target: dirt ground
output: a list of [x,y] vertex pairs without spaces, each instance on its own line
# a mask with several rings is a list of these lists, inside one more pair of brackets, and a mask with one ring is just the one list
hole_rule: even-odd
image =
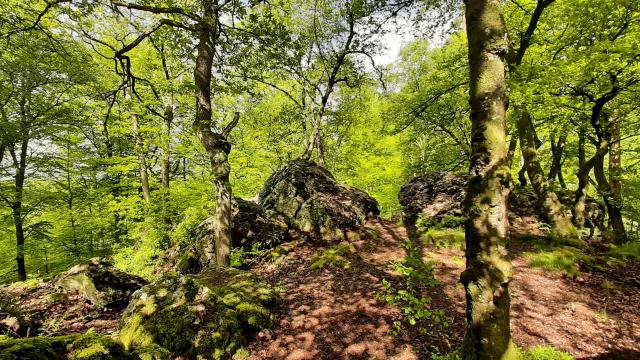
[[[313,270],[309,268],[314,254],[323,252],[329,245],[293,239],[296,245],[280,264],[269,261],[259,263],[252,269],[285,290],[282,300],[275,310],[276,324],[272,329],[258,333],[249,343],[250,359],[284,359],[288,360],[319,359],[429,359],[432,351],[447,352],[457,347],[464,336],[464,289],[457,279],[464,266],[464,252],[458,249],[426,247],[423,252],[424,261],[433,264],[435,276],[441,284],[424,289],[423,296],[432,297],[432,308],[445,311],[448,326],[422,320],[415,326],[404,325],[398,333],[393,323],[403,319],[399,309],[375,298],[383,288],[381,282],[383,278],[393,283],[400,280],[391,263],[403,260],[406,251],[400,244],[408,238],[405,228],[383,220],[372,220],[367,225],[371,233],[378,235],[354,241],[356,251],[347,255],[352,265],[348,269],[331,267]],[[560,274],[529,267],[521,252],[528,250],[527,243],[515,242],[510,249],[513,257],[514,276],[510,286],[512,299],[512,332],[515,343],[523,349],[538,345],[550,345],[572,354],[578,359],[640,359],[640,264],[633,263],[605,270],[584,269],[576,279],[565,278]],[[94,308],[79,296],[58,294],[47,283],[29,289],[13,288],[10,294],[18,308],[28,309],[40,329],[40,335],[55,335],[82,332],[92,328],[99,333],[109,334],[117,330],[122,309],[103,310]],[[418,328],[427,329],[423,334]]]
[[[374,294],[381,290],[380,280],[397,278],[390,264],[403,258],[406,254],[399,242],[407,238],[405,229],[385,221],[371,221],[368,226],[383,235],[378,239],[367,239],[356,242],[357,251],[349,257],[353,265],[347,270],[323,269],[309,270],[312,255],[326,247],[307,243],[289,253],[285,262],[277,266],[272,264],[259,267],[254,270],[265,276],[274,284],[286,288],[286,293],[277,311],[278,323],[273,329],[260,333],[250,345],[251,359],[429,359],[429,353],[436,348],[443,352],[453,349],[461,342],[464,329],[464,290],[457,280],[464,266],[464,254],[461,250],[429,247],[424,250],[424,260],[435,263],[435,276],[442,283],[425,294],[433,298],[433,307],[443,309],[452,323],[446,328],[434,326],[431,335],[419,333],[407,325],[397,336],[390,335],[394,321],[401,319],[398,309],[376,299]],[[576,280],[565,278],[560,274],[529,267],[521,254],[523,250],[522,246],[513,250],[514,277],[511,284],[512,304],[512,330],[514,342],[523,349],[539,345],[550,345],[572,354],[578,359],[640,359],[640,289],[635,281],[623,281],[625,269],[618,269],[618,273],[601,273],[583,272]],[[637,276],[637,264],[626,272]]]

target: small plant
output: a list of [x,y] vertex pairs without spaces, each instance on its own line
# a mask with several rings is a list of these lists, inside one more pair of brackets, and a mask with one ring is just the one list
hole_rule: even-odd
[[451,215],[447,215],[442,218],[441,218],[439,222],[439,226],[442,228],[457,228],[463,226],[465,221],[465,218]]
[[310,264],[310,269],[319,269],[327,267],[337,267],[345,269],[349,269],[351,266],[351,262],[346,256],[350,253],[354,253],[356,249],[354,245],[349,243],[342,243],[337,245],[332,246],[321,253],[316,252],[313,256],[311,266]]
[[[400,308],[402,315],[402,321],[395,321],[392,333],[395,335],[399,334],[402,329],[403,322],[411,326],[415,326],[421,320],[429,320],[433,323],[446,327],[448,323],[443,310],[439,309],[433,309],[431,297],[422,295],[424,289],[436,287],[440,283],[434,278],[431,264],[423,262],[419,252],[412,243],[407,242],[403,245],[407,250],[407,256],[400,262],[396,262],[392,263],[394,270],[399,273],[403,280],[400,284],[395,285],[386,279],[382,280],[383,291],[374,294],[377,299]],[[422,333],[429,334],[429,329],[421,326],[418,330]]]
[[603,309],[595,311],[595,318],[601,321],[605,321],[609,320],[609,317],[607,312],[606,309]]
[[421,238],[439,248],[448,248],[464,250],[465,238],[464,231],[458,228],[452,229],[437,229],[433,228],[428,230]]

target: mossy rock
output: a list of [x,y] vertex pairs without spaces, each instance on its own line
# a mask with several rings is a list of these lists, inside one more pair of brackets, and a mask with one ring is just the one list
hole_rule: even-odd
[[21,360],[25,359],[36,360],[114,360],[140,359],[140,357],[127,352],[121,344],[108,337],[94,334],[75,334],[55,337],[40,337],[13,339],[0,340],[0,360]]
[[114,267],[112,263],[103,258],[92,258],[86,263],[76,265],[60,275],[54,280],[54,284],[64,289],[65,291],[79,293],[97,307],[125,307],[131,295],[137,290],[147,283],[140,277],[126,273]]
[[[273,211],[266,211],[257,203],[239,198],[234,198],[232,202],[232,217],[231,226],[232,248],[240,248],[247,252],[268,249],[272,249],[289,239],[288,226],[283,216]],[[210,253],[215,252],[210,247],[216,243],[216,237],[214,229],[214,217],[209,217],[202,223],[198,227],[196,231],[198,253]],[[192,260],[185,256],[183,264],[189,270],[195,266]],[[198,271],[184,271],[178,263],[181,272],[186,273],[193,273]]]
[[256,276],[248,272],[227,268],[207,270],[197,275],[179,275],[171,273],[165,274],[155,282],[144,287],[135,293],[128,307],[123,314],[120,333],[120,339],[126,348],[158,346],[168,350],[172,356],[181,356],[189,358],[216,359],[229,358],[242,347],[247,336],[256,331],[271,325],[272,317],[269,308],[276,302],[277,292]]
[[330,172],[311,161],[299,159],[291,162],[286,166],[272,174],[265,184],[259,196],[259,203],[265,210],[272,211],[283,215],[290,226],[312,235],[317,238],[328,240],[344,240],[346,231],[362,228],[367,217],[380,215],[377,201],[361,190],[338,183]]

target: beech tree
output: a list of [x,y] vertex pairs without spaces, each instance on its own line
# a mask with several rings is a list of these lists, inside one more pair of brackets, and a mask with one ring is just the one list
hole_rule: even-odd
[[466,29],[468,40],[470,76],[471,136],[471,161],[465,209],[467,218],[465,225],[466,259],[467,265],[460,278],[465,287],[467,303],[467,328],[462,350],[464,359],[517,359],[517,351],[511,340],[510,325],[510,305],[509,284],[511,277],[511,265],[506,248],[508,220],[507,213],[507,198],[509,191],[509,170],[507,166],[506,127],[507,96],[505,75],[506,57],[509,48],[507,34],[502,12],[502,2],[498,0],[467,0],[465,6]]

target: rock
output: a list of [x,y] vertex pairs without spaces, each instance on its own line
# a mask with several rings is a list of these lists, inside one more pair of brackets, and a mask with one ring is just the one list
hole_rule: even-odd
[[197,275],[186,275],[182,276],[171,273],[164,274],[156,281],[142,288],[135,293],[123,315],[119,336],[125,348],[154,346],[166,349],[175,357],[182,356],[187,358],[214,359],[231,356],[243,346],[246,336],[270,325],[273,319],[268,308],[276,302],[277,292],[256,276],[248,272],[227,268],[211,268]]
[[147,283],[144,279],[124,272],[116,268],[107,260],[103,258],[92,258],[87,263],[76,265],[58,276],[54,281],[55,285],[61,287],[66,291],[79,293],[97,307],[125,307],[132,294]]
[[466,194],[467,174],[455,173],[443,171],[436,171],[415,178],[403,185],[399,193],[399,202],[404,208],[405,214],[417,214],[421,213],[428,218],[440,219],[446,216],[463,216],[463,202]]
[[[239,198],[234,198],[232,205],[232,248],[242,248],[246,250],[257,250],[273,248],[286,240],[288,236],[288,227],[283,217],[272,211],[266,211],[257,203]],[[196,236],[198,244],[204,244],[215,243],[215,235],[213,225],[214,217],[209,217],[197,227]]]
[[16,336],[20,337],[27,336],[34,326],[28,314],[24,313],[21,309],[14,305],[14,300],[2,291],[0,291],[0,335]]
[[[94,334],[76,334],[54,337],[37,337],[0,340],[0,360],[20,360],[24,359],[37,360],[127,360],[141,359],[140,357],[126,351],[122,345],[108,337]],[[147,358],[154,359],[152,356]]]
[[[467,174],[442,171],[436,171],[415,178],[403,185],[399,193],[399,200],[404,209],[405,219],[414,219],[419,215],[441,222],[446,217],[464,217],[463,201],[466,195]],[[508,200],[510,218],[528,216],[543,217],[538,206],[536,193],[529,191],[512,191]],[[593,199],[587,199],[587,226],[601,226],[604,212],[603,206]],[[573,203],[574,195],[572,191],[558,191],[557,194],[564,205],[569,212]]]
[[259,203],[267,211],[271,210],[284,216],[289,225],[319,238],[328,239],[343,239],[345,231],[358,228],[365,224],[366,217],[380,215],[377,201],[364,192],[337,182],[329,171],[308,160],[295,160],[273,174],[266,182],[259,196]]

